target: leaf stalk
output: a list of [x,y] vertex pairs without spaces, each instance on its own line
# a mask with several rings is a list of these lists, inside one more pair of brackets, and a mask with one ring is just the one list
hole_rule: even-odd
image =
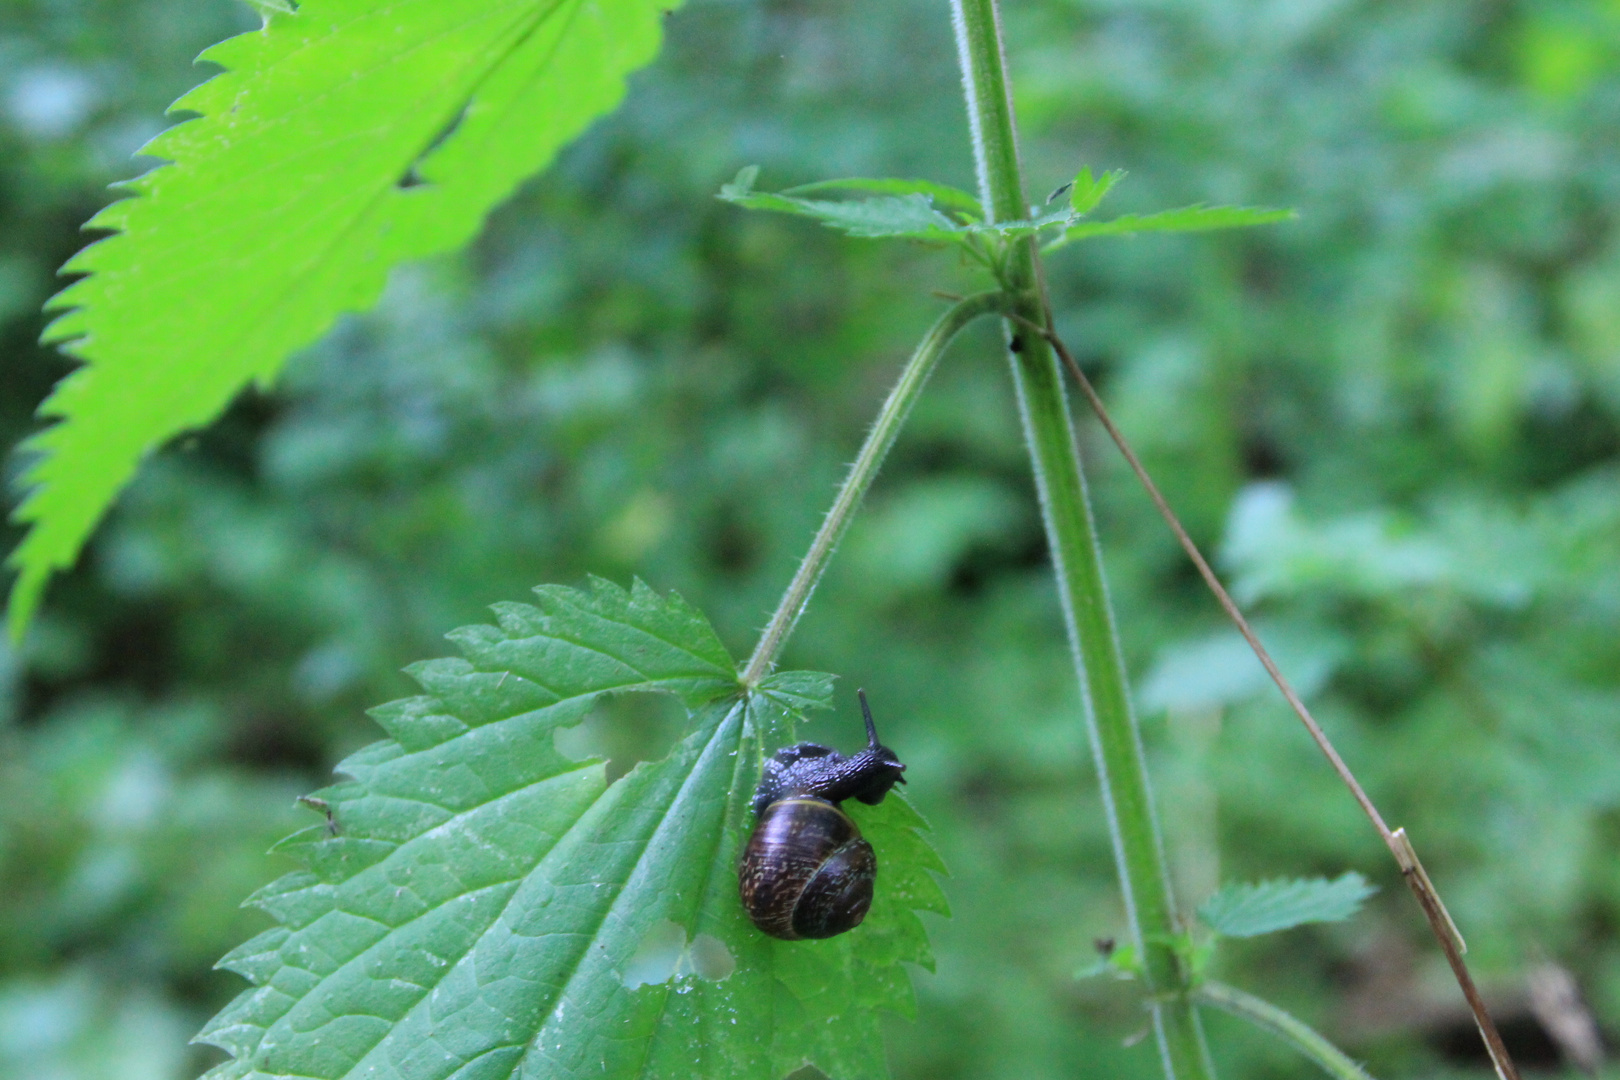
[[1006,298],[1000,291],[988,291],[959,300],[936,321],[916,348],[881,409],[809,549],[764,631],[740,679],[749,690],[769,675],[784,644],[794,628],[832,556],[930,375],[957,333],[977,318],[1005,310]]
[[1284,1010],[1260,998],[1234,987],[1214,981],[1206,981],[1193,992],[1194,1000],[1241,1018],[1279,1037],[1338,1080],[1372,1080],[1371,1076],[1356,1062],[1309,1026]]

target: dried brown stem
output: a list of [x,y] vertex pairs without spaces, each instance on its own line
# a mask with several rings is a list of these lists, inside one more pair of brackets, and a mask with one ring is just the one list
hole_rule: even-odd
[[1267,651],[1161,493],[1125,437],[1113,421],[1099,395],[1069,350],[1051,327],[1051,311],[1046,312],[1047,327],[1016,315],[1008,316],[1051,344],[1102,424],[1210,590],[1240,632],[1324,756],[1374,826],[1395,859],[1424,912],[1474,1016],[1495,1067],[1502,1080],[1520,1080],[1516,1068],[1462,958],[1467,947],[1402,828],[1391,830],[1357,779]]

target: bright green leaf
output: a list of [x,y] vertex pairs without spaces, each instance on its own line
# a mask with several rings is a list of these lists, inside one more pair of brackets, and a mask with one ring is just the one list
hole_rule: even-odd
[[810,217],[852,236],[864,238],[901,238],[938,241],[961,241],[970,231],[935,208],[930,195],[920,191],[860,200],[810,200],[782,194],[754,191],[752,186],[759,170],[752,166],[740,171],[734,181],[722,187],[718,198],[746,208]]
[[1094,177],[1089,167],[1082,169],[1075,178],[1070,189],[1070,207],[1075,215],[1084,215],[1095,209],[1114,186],[1126,176],[1125,170],[1108,170],[1098,177]]
[[813,182],[784,190],[783,195],[798,196],[824,191],[860,191],[873,194],[888,195],[922,194],[928,196],[936,206],[962,211],[976,218],[983,218],[983,213],[978,198],[959,189],[930,181],[914,179],[895,179],[845,178]]
[[[741,696],[732,661],[701,614],[640,584],[630,593],[599,580],[587,591],[543,586],[537,606],[498,604],[498,623],[452,633],[465,658],[427,662],[410,670],[428,693],[375,710],[391,738],[360,751],[339,768],[352,779],[318,793],[332,817],[282,844],[308,868],[264,888],[252,901],[280,923],[221,961],[255,983],[208,1025],[201,1038],[233,1053],[210,1077],[449,1080],[473,1077],[778,1077],[809,1062],[836,1078],[885,1076],[878,1013],[913,1009],[904,963],[931,963],[917,910],[943,911],[938,860],[917,832],[923,823],[900,797],[854,811],[882,864],[874,906],[861,928],[829,941],[780,943],[755,930],[737,900],[736,863],[764,750],[757,732],[785,728],[772,695]],[[676,694],[692,716],[692,730],[664,760],[642,764],[609,786],[599,762],[572,762],[555,749],[556,730],[581,722],[601,693],[652,690]],[[828,677],[797,673],[775,677],[782,693],[809,699]]]
[[1196,205],[1141,215],[1128,214],[1112,220],[1099,222],[1079,222],[1066,229],[1063,235],[1046,246],[1047,251],[1054,250],[1074,241],[1093,237],[1131,235],[1147,232],[1194,232],[1254,226],[1294,219],[1298,215],[1292,210],[1251,207]]
[[1218,934],[1230,937],[1251,937],[1283,930],[1307,923],[1341,921],[1355,914],[1375,889],[1359,873],[1349,872],[1331,881],[1322,878],[1285,880],[1281,879],[1255,884],[1232,884],[1224,887],[1200,906],[1198,913],[1201,920]]
[[66,270],[90,275],[65,289],[50,305],[63,313],[45,335],[86,365],[63,379],[40,412],[60,421],[27,443],[37,457],[24,477],[32,489],[16,516],[33,527],[9,560],[20,570],[9,609],[13,634],[24,628],[52,571],[72,564],[82,544],[143,457],[178,433],[210,422],[249,381],[269,382],[292,351],[310,343],[342,312],[364,309],[376,300],[392,265],[462,245],[477,231],[486,212],[623,96],[626,75],[655,56],[668,0],[303,0],[295,12],[261,1],[265,27],[218,44],[203,56],[226,70],[174,105],[201,115],[158,136],[142,152],[171,161],[125,186],[134,195],[99,212],[89,226],[115,232],[76,255]]

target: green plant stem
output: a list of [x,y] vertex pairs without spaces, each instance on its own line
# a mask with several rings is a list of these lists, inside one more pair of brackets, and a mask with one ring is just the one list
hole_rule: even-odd
[[1344,1080],[1373,1080],[1365,1070],[1312,1028],[1277,1006],[1246,992],[1225,984],[1210,981],[1202,984],[1193,994],[1195,1000],[1246,1020],[1288,1042],[1331,1076]]
[[[1188,995],[1191,981],[1173,944],[1180,934],[1139,734],[1132,710],[1075,435],[1055,354],[1046,340],[1009,323],[1011,365],[1069,636],[1071,640],[1132,937],[1141,955],[1164,1071],[1169,1080],[1212,1080],[1214,1072],[1197,1012]],[[1028,216],[996,0],[953,0],[953,14],[983,203],[993,221],[1015,220]],[[1047,321],[1044,283],[1033,237],[1011,241],[1001,272],[1012,303],[1011,315],[1042,325]]]
[[1325,733],[1271,657],[1145,469],[1076,360],[1047,322],[1041,325],[1014,313],[1010,318],[1047,341],[1055,349],[1113,441],[1200,574],[1344,784],[1366,814],[1390,850],[1423,911],[1465,997],[1496,1069],[1505,1080],[1519,1080],[1518,1070],[1463,959],[1467,945],[1424,868],[1403,827],[1392,831]]
[[768,675],[858,507],[934,368],[957,333],[976,318],[1002,311],[1007,304],[1003,293],[996,291],[977,294],[959,301],[939,318],[918,345],[880,411],[829,512],[763,634],[740,679],[750,689]]

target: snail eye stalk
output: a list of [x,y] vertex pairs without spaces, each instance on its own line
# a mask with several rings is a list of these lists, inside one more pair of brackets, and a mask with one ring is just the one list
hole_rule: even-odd
[[869,748],[875,749],[880,746],[875,729],[875,724],[864,689],[858,689],[857,694],[862,710],[869,739]]

